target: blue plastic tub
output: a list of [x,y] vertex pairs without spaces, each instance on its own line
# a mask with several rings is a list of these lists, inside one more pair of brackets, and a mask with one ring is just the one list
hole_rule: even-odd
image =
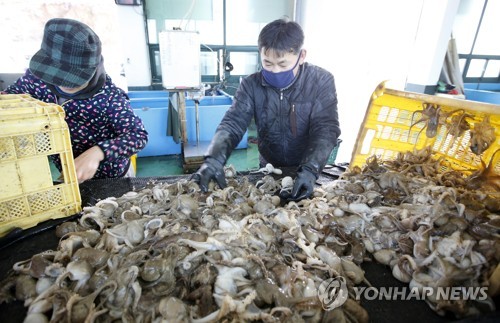
[[[138,153],[138,157],[169,155],[181,154],[181,143],[177,144],[171,136],[167,136],[169,93],[165,91],[132,91],[128,93],[133,110],[142,120],[149,135],[149,141],[145,148]],[[204,97],[199,104],[199,125],[200,141],[209,141],[212,139],[216,129],[224,115],[231,105],[232,101],[231,97],[222,95],[218,96]],[[192,100],[186,100],[186,117],[188,138],[188,142],[196,142],[196,131],[195,102]],[[246,132],[236,149],[247,148],[248,131]]]

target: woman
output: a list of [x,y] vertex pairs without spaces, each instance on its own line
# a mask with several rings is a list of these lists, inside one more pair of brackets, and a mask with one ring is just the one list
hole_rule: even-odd
[[[104,70],[100,39],[90,27],[76,20],[56,18],[46,22],[41,49],[31,58],[29,69],[16,83],[7,88],[5,92],[12,94],[26,93],[41,101],[62,105],[66,114],[65,119],[69,127],[76,171],[79,183],[94,178],[107,178],[128,176],[133,175],[130,158],[147,144],[148,134],[139,117],[134,114],[126,93],[115,85]],[[51,156],[57,168],[61,171],[61,163],[58,156]]]

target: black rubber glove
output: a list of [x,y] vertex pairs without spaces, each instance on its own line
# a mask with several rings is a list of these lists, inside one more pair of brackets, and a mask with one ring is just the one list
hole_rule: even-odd
[[195,181],[199,185],[202,192],[207,192],[209,183],[212,179],[216,181],[220,188],[225,188],[227,185],[224,172],[224,165],[216,159],[211,157],[207,157],[202,165],[198,170],[198,171],[191,176],[191,180]]
[[294,185],[291,194],[288,198],[288,200],[295,201],[299,201],[305,198],[309,198],[313,192],[316,179],[316,175],[303,168],[297,172],[297,177],[295,178]]

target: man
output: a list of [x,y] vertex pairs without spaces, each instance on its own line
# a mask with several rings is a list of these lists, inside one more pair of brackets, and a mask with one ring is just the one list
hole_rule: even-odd
[[[104,70],[100,39],[90,27],[76,20],[57,18],[48,21],[45,26],[41,49],[32,56],[27,72],[4,92],[12,94],[26,93],[41,101],[59,104],[64,108],[66,121],[69,128],[76,172],[79,182],[94,178],[120,177],[133,175],[130,158],[147,144],[148,136],[140,118],[136,116],[131,108],[127,94],[115,85]],[[61,163],[58,156],[51,156],[57,168],[61,171]]]
[[291,195],[285,198],[292,200],[300,200],[311,196],[316,181],[337,141],[340,131],[338,118],[336,90],[333,75],[324,69],[305,62],[306,50],[302,48],[304,40],[304,34],[299,24],[283,19],[279,19],[270,23],[263,28],[259,36],[258,44],[262,65],[262,70],[243,79],[235,95],[233,104],[219,125],[206,154],[204,163],[192,178],[199,184],[202,191],[207,191],[210,180],[214,179],[221,188],[226,186],[223,167],[235,146],[239,143],[253,116],[256,123],[261,166],[270,163],[275,167],[297,167],[297,173]]

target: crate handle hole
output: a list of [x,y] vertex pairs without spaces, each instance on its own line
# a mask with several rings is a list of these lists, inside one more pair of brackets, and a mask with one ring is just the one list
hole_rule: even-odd
[[362,145],[360,153],[365,155],[369,153],[370,151],[371,143],[374,138],[376,133],[375,130],[371,129],[368,129],[365,137],[362,143]]

